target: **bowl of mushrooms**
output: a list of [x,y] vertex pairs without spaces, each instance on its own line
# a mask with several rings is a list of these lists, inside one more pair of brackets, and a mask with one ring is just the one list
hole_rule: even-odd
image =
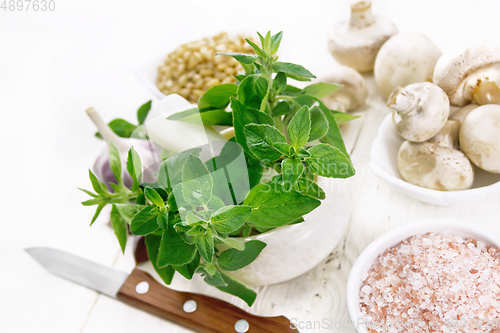
[[399,190],[416,199],[430,204],[443,205],[465,204],[479,201],[500,193],[500,92],[500,48],[489,45],[470,47],[455,55],[444,55],[438,61],[434,70],[433,83],[427,82],[415,83],[395,89],[389,97],[387,103],[392,113],[385,118],[372,145],[370,166],[376,174]]

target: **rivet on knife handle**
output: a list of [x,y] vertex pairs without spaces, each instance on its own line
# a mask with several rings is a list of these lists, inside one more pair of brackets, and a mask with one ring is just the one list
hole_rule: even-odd
[[235,306],[221,300],[207,296],[184,292],[179,292],[165,287],[159,283],[147,273],[138,269],[134,269],[117,294],[117,298],[126,303],[164,318],[201,333],[228,333],[232,332],[243,333],[277,332],[283,333],[299,331],[293,328],[290,322],[285,316],[273,317],[261,317],[250,314]]

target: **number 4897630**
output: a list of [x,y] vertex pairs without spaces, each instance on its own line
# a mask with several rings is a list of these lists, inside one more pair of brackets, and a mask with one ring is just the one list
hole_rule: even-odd
[[7,11],[54,11],[56,5],[54,0],[4,0],[0,6],[0,10]]

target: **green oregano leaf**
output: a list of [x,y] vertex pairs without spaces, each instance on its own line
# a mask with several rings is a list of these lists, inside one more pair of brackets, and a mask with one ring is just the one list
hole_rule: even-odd
[[124,253],[126,245],[128,233],[127,225],[125,221],[122,217],[117,208],[115,205],[112,205],[112,209],[110,215],[110,222],[122,250],[122,253]]
[[161,207],[165,207],[165,204],[162,198],[158,192],[154,189],[150,187],[145,187],[144,189],[144,193],[147,199],[151,201],[155,206]]
[[290,144],[296,149],[303,147],[308,142],[311,129],[311,120],[309,108],[307,106],[303,106],[293,117],[290,122],[288,126],[288,132],[290,140]]
[[190,154],[187,158],[183,168],[182,181],[182,189],[185,200],[191,205],[198,206],[206,205],[212,195],[212,189],[213,187],[212,178],[205,165],[200,159]]
[[150,234],[145,237],[145,242],[149,258],[155,270],[166,284],[169,285],[171,284],[175,271],[172,266],[167,266],[160,268],[157,264],[158,256],[161,240],[161,236]]
[[212,226],[220,233],[229,233],[233,232],[237,230],[243,225],[244,225],[251,212],[251,207],[245,206],[225,206],[216,211],[212,216],[210,221]]
[[348,157],[339,150],[327,144],[323,143],[315,146],[308,150],[310,157],[306,158],[305,161],[313,173],[320,176],[332,178],[348,178],[354,175],[355,173],[352,163]]
[[235,271],[244,267],[248,265],[254,261],[265,247],[267,243],[257,240],[246,241],[244,250],[240,251],[234,249],[230,249],[225,251],[220,254],[218,261],[218,265],[223,269],[227,271]]
[[133,217],[131,221],[131,226],[130,228],[132,233],[136,235],[147,235],[157,230],[158,228],[157,217],[160,213],[157,207],[153,206],[149,206],[144,208]]

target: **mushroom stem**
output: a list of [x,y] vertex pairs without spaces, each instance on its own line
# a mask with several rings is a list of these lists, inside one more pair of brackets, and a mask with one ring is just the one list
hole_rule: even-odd
[[112,142],[121,153],[128,151],[130,147],[123,141],[125,140],[121,138],[112,131],[110,127],[106,124],[102,118],[95,109],[91,107],[85,111],[95,125],[103,138],[108,144]]
[[371,4],[372,6],[371,0],[364,0],[353,3],[351,6],[351,14],[350,25],[358,28],[362,28],[372,24],[375,20],[372,13]]
[[500,104],[500,88],[496,82],[492,80],[478,80],[477,84],[471,88],[472,94],[472,102],[480,105],[493,104]]
[[416,97],[414,93],[402,87],[397,87],[392,93],[388,99],[387,105],[397,112],[400,116],[408,115],[413,111],[417,110],[417,106],[420,100],[420,99]]

